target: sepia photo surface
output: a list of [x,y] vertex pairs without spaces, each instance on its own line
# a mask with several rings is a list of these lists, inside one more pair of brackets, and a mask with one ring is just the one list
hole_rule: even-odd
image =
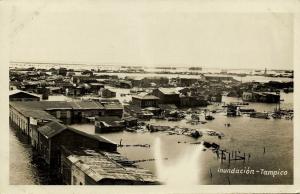
[[110,185],[141,185],[151,188],[165,186],[188,188],[197,186],[252,185],[282,185],[291,186],[295,184],[294,111],[295,13],[283,11],[231,11],[201,10],[208,4],[182,1],[134,2],[105,1],[73,3],[69,1],[50,3],[43,1],[30,4],[18,2],[9,6],[9,65],[7,69],[9,109],[7,119],[9,130],[8,184],[12,186],[23,185]]

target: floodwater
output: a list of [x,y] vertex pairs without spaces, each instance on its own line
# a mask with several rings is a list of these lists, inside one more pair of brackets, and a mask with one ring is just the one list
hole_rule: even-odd
[[17,184],[26,185],[39,184],[39,178],[37,172],[37,168],[32,163],[32,149],[30,145],[28,143],[28,138],[11,128],[9,132],[10,141],[9,142],[9,162],[10,160],[9,169],[9,176],[10,184]]
[[22,133],[10,127],[9,136],[9,183],[12,185],[51,185],[62,184],[55,176],[51,175],[51,171],[44,167],[38,162],[33,160],[33,151],[29,141],[28,137]]
[[[205,124],[195,125],[186,124],[185,120],[173,122],[162,120],[152,120],[149,122],[157,125],[191,127],[202,131],[206,129],[210,129],[224,133],[224,137],[220,139],[215,136],[209,136],[205,134],[197,140],[186,136],[171,135],[161,132],[151,133],[147,132],[143,133],[136,133],[124,132],[101,134],[105,137],[119,144],[121,139],[123,145],[142,144],[150,144],[151,148],[139,147],[119,147],[118,151],[132,160],[151,159],[156,157],[156,142],[158,138],[160,142],[160,154],[163,159],[161,163],[165,167],[164,180],[168,175],[168,171],[170,180],[177,173],[178,177],[183,172],[190,172],[190,176],[197,176],[198,184],[293,184],[293,121],[283,119],[279,120],[269,119],[270,120],[252,118],[244,116],[234,118],[226,117],[223,112],[214,114],[215,120],[209,121]],[[193,166],[188,163],[185,165],[179,165],[193,154],[196,146],[202,146],[189,143],[200,141],[206,141],[219,144],[221,148],[230,152],[235,151],[241,156],[245,153],[246,157],[246,161],[225,161],[221,162],[211,150],[202,151],[197,159],[197,165]],[[253,175],[242,174],[225,174],[217,172],[219,168],[226,169],[234,169],[232,168],[244,169],[244,168],[260,172]],[[163,170],[164,168],[158,167],[156,162],[152,161],[137,163],[143,168],[148,169],[155,174],[158,175],[157,169]],[[271,111],[275,108],[274,104],[251,103],[247,108],[256,108],[260,111]],[[94,134],[94,125],[85,124],[72,126],[88,133]],[[260,174],[261,169],[268,171],[287,171],[287,175],[281,176],[274,176]],[[284,108],[288,108],[292,106],[292,94],[287,94],[284,102],[281,106]],[[237,99],[231,98],[224,98],[225,101],[237,101]],[[224,123],[230,123],[231,127],[225,127]],[[201,116],[201,120],[205,119]]]
[[[160,120],[152,120],[148,122],[158,125],[179,126],[194,128],[201,131],[207,129],[223,132],[225,136],[221,139],[214,136],[205,135],[196,140],[188,136],[170,135],[162,132],[152,133],[137,133],[123,132],[103,134],[103,136],[117,143],[122,139],[122,144],[150,144],[151,148],[139,147],[119,147],[118,151],[131,160],[151,159],[155,158],[158,160],[138,163],[141,167],[149,170],[160,177],[163,177],[165,183],[171,182],[177,184],[184,184],[183,181],[192,181],[197,180],[197,184],[293,184],[293,121],[282,119],[278,120],[270,119],[268,120],[251,118],[244,116],[233,118],[228,118],[222,113],[212,114],[216,119],[205,124],[195,125],[186,124],[186,120],[171,122]],[[10,184],[22,184],[26,185],[39,184],[53,184],[53,181],[49,180],[47,173],[39,168],[32,160],[32,150],[26,138],[14,130],[10,128]],[[211,150],[207,149],[194,157],[195,151],[199,145],[190,143],[201,141],[206,141],[219,144],[221,148],[230,152],[236,151],[241,155],[246,154],[246,161],[225,161],[221,162]],[[273,176],[257,173],[253,175],[247,174],[225,174],[218,172],[218,169],[241,169],[247,168],[260,171],[263,169],[269,171],[286,171],[288,175]],[[276,106],[275,104],[251,103],[244,108],[253,108],[259,111],[266,112],[273,111]],[[289,109],[293,109],[293,93],[286,94],[282,92],[281,97],[283,100],[280,107]],[[73,127],[89,133],[94,134],[94,126],[89,124],[73,125]],[[183,172],[188,175],[195,178],[192,180],[179,178]],[[238,101],[242,99],[224,97],[223,102]],[[48,100],[65,100],[66,98],[62,96],[53,96]],[[118,96],[122,93],[129,93],[129,90],[113,88],[118,91]],[[225,127],[224,123],[230,123],[231,127]],[[131,96],[126,96],[121,100],[126,100]],[[157,169],[160,169],[162,176],[160,176]],[[159,139],[159,146],[156,145],[157,139]],[[156,158],[159,151],[160,159]],[[188,161],[195,160],[196,162],[191,161],[192,166]],[[209,108],[216,108],[216,106],[212,106]],[[173,178],[178,175],[178,179]]]
[[[205,135],[197,140],[187,136],[169,135],[163,132],[151,133],[135,133],[125,132],[105,134],[102,135],[118,144],[122,138],[122,145],[143,144],[150,144],[151,148],[139,147],[121,147],[117,150],[131,160],[151,159],[155,157],[155,140],[159,137],[162,157],[168,159],[163,161],[166,166],[176,165],[177,162],[187,155],[192,154],[194,147],[199,145],[189,144],[192,142],[203,141],[214,142],[220,145],[221,148],[230,151],[240,151],[240,155],[246,152],[247,158],[250,153],[250,159],[245,161],[232,161],[230,164],[226,161],[221,162],[212,151],[207,150],[201,154],[197,168],[190,170],[190,165],[184,166],[184,169],[176,169],[179,171],[185,170],[199,174],[199,184],[230,184],[259,184],[293,184],[293,123],[289,120],[272,120],[256,119],[247,117],[229,118],[222,115],[215,115],[215,120],[199,126],[189,126],[201,130],[208,129],[219,131],[224,133],[225,137],[218,139],[217,137]],[[274,171],[279,169],[287,171],[288,175],[275,177],[260,175],[224,175],[217,172],[218,168],[230,168],[240,168],[249,167],[255,170],[265,169]],[[138,164],[142,167],[150,170],[157,175],[155,162],[151,161],[149,162],[142,162]],[[186,124],[179,122],[154,121],[150,121],[158,125],[188,126]],[[94,133],[94,125],[76,125],[72,127],[75,127],[89,133]],[[231,127],[224,127],[224,123],[231,123]],[[212,179],[210,176],[210,171],[212,174]]]

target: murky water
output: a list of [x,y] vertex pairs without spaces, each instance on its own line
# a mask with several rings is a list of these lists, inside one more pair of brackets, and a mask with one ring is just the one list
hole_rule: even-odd
[[[122,138],[122,144],[150,144],[151,148],[137,147],[126,147],[118,148],[119,152],[127,157],[131,160],[150,159],[155,158],[155,140],[160,137],[160,153],[164,166],[177,166],[179,171],[189,172],[193,176],[191,173],[196,173],[199,184],[293,184],[293,121],[284,119],[278,120],[272,119],[268,120],[245,117],[228,118],[222,113],[214,114],[215,120],[207,122],[206,124],[194,125],[186,124],[186,120],[175,122],[171,122],[160,120],[151,120],[150,123],[154,123],[158,125],[179,126],[184,126],[201,130],[208,129],[219,131],[224,133],[225,137],[221,139],[213,136],[205,135],[197,140],[186,136],[170,135],[161,132],[155,133],[135,133],[125,132],[104,134],[104,136],[118,143]],[[12,129],[10,131],[10,184],[51,184],[51,180],[47,180],[47,173],[40,170],[32,161],[32,151],[27,138]],[[218,160],[216,155],[209,150],[203,151],[198,159],[198,164],[197,168],[190,165],[175,165],[189,155],[193,155],[196,145],[188,144],[192,142],[202,141],[202,140],[219,144],[221,148],[231,151],[240,151],[242,156],[243,153],[250,154],[250,159],[244,162],[240,161],[232,161],[230,164],[226,161],[222,163]],[[257,170],[263,169],[270,170],[285,170],[289,173],[285,176],[278,176],[274,177],[257,174],[253,175],[222,174],[218,172],[218,168],[243,168],[245,167]],[[273,104],[252,103],[246,107],[259,109],[259,111],[272,111],[276,105]],[[148,169],[155,174],[157,173],[157,167],[154,161],[138,163],[142,167]],[[88,133],[94,134],[94,126],[89,124],[74,125],[72,126]],[[287,94],[282,105],[285,108],[292,107],[292,94]],[[234,98],[223,98],[227,101],[238,101]],[[231,123],[231,127],[225,127],[224,123]]]
[[[160,158],[162,158],[160,168],[165,168],[167,173],[161,176],[157,172],[157,164],[153,161],[143,162],[139,163],[140,166],[149,170],[163,179],[167,182],[167,177],[181,176],[179,172],[184,172],[195,178],[191,180],[186,179],[182,180],[178,178],[172,181],[173,184],[177,180],[193,182],[194,179],[199,184],[293,184],[293,121],[284,119],[278,120],[272,119],[268,120],[245,117],[228,118],[222,113],[218,113],[213,115],[216,119],[205,124],[195,125],[186,124],[185,120],[175,122],[171,122],[160,120],[151,120],[150,123],[154,123],[158,125],[177,126],[181,126],[193,128],[201,130],[210,129],[224,133],[225,137],[221,139],[213,136],[205,135],[197,140],[186,136],[170,135],[161,132],[153,133],[137,133],[123,132],[106,134],[102,135],[118,143],[122,138],[122,144],[150,144],[151,148],[139,147],[124,147],[118,148],[119,152],[127,157],[131,160],[150,159],[155,158],[155,142],[158,137],[160,140]],[[55,184],[55,181],[49,179],[48,173],[40,169],[32,160],[32,150],[26,138],[12,129],[10,129],[10,184]],[[240,151],[240,154],[246,153],[247,157],[247,161],[232,161],[229,165],[228,161],[221,162],[211,150],[202,151],[194,160],[196,162],[194,166],[188,163],[194,157],[198,145],[190,144],[190,142],[204,141],[213,142],[219,144],[221,148],[230,151]],[[223,174],[218,172],[218,168],[244,168],[244,167],[256,170],[283,170],[289,172],[284,176],[275,176],[275,177],[258,174],[252,175],[228,174]],[[274,111],[275,104],[252,103],[245,108],[253,108],[259,111]],[[282,93],[280,97],[284,100],[281,104],[281,108],[293,108],[293,93],[288,94]],[[94,134],[94,125],[85,124],[72,126],[86,132]],[[235,101],[241,101],[241,99],[223,97],[224,102]],[[53,96],[48,100],[62,100],[66,97],[60,96]],[[129,90],[123,89],[114,89],[121,93],[129,93]],[[224,123],[230,123],[231,127],[225,127]],[[127,100],[131,96],[126,96],[121,100]]]
[[[293,180],[293,125],[291,120],[275,120],[253,119],[248,117],[228,118],[222,115],[214,115],[216,119],[204,125],[196,126],[189,126],[200,130],[207,129],[213,129],[224,133],[225,137],[221,139],[211,136],[205,135],[197,140],[184,136],[170,135],[161,132],[153,133],[135,133],[125,132],[104,134],[104,136],[118,143],[122,138],[122,144],[150,144],[151,148],[137,147],[122,147],[117,150],[132,160],[148,159],[155,158],[155,140],[160,137],[160,158],[167,158],[167,160],[163,160],[164,164],[167,168],[174,165],[181,168],[177,172],[188,171],[193,177],[197,172],[199,175],[199,184],[237,184],[292,184]],[[241,151],[240,156],[245,152],[248,158],[249,153],[251,158],[244,161],[233,161],[229,164],[227,160],[222,164],[215,154],[209,150],[202,153],[199,159],[197,168],[193,168],[188,162],[186,165],[176,165],[177,162],[189,155],[193,155],[196,145],[188,144],[192,142],[197,142],[203,140],[219,144],[221,148],[230,151]],[[288,171],[288,175],[275,177],[260,175],[225,175],[217,172],[218,168],[235,168],[240,168],[249,167],[255,170],[265,169],[268,170],[284,170]],[[138,163],[140,166],[150,170],[155,174],[157,173],[156,169],[156,165],[154,161]],[[154,121],[150,121],[159,125],[187,126],[186,124],[178,122]],[[75,127],[89,133],[94,133],[94,126],[90,125],[75,125]],[[224,123],[231,123],[231,127],[224,127]],[[198,173],[200,168],[202,173]]]
[[[227,117],[222,113],[213,114],[215,120],[207,122],[206,124],[194,125],[187,124],[185,120],[175,122],[171,122],[162,120],[152,120],[148,123],[153,123],[157,125],[190,127],[200,130],[211,129],[224,133],[225,137],[220,139],[214,136],[205,135],[197,140],[190,137],[174,135],[169,135],[163,132],[151,133],[135,133],[125,132],[102,134],[118,144],[122,138],[122,144],[150,144],[151,148],[137,147],[120,147],[118,151],[132,160],[149,159],[156,157],[155,152],[156,139],[160,138],[160,158],[168,158],[162,161],[168,172],[175,166],[178,172],[189,172],[191,176],[198,175],[198,184],[293,184],[293,121],[284,119],[278,120],[271,119],[269,120],[252,118],[244,116],[233,118]],[[227,161],[221,162],[213,152],[209,150],[203,151],[200,158],[197,158],[198,162],[196,167],[189,164],[183,165],[181,161],[190,155],[194,154],[195,145],[189,143],[203,141],[218,143],[221,148],[230,151],[237,151],[240,156],[246,155],[246,161],[231,161],[230,165]],[[223,174],[218,172],[218,168],[246,168],[244,167],[259,171],[263,169],[270,171],[283,170],[289,173],[284,176],[268,176],[257,173],[255,175]],[[260,111],[271,111],[275,108],[274,104],[252,103],[246,108],[254,108]],[[154,161],[138,163],[142,167],[150,170],[157,175],[157,165]],[[85,125],[73,125],[73,127],[80,129],[88,133],[94,134],[94,125],[83,124]],[[284,108],[292,108],[292,94],[286,94],[283,102],[281,106]],[[236,101],[239,99],[233,98],[224,98],[225,101]],[[230,123],[231,127],[225,127],[224,123]],[[201,120],[205,120],[202,115]]]
[[160,138],[156,138],[154,145],[154,156],[155,160],[156,174],[158,179],[162,184],[173,185],[192,185],[199,184],[200,180],[199,179],[199,174],[202,170],[198,162],[201,160],[202,151],[204,147],[202,146],[193,146],[190,151],[181,156],[179,160],[176,161],[172,164],[164,162],[163,156],[161,152],[161,143]]
[[30,145],[28,143],[28,138],[19,133],[12,129],[10,129],[10,135],[9,133],[10,138],[9,145],[9,158],[10,162],[9,167],[9,176],[10,184],[18,184],[24,185],[39,184],[39,178],[37,172],[37,168],[32,163],[32,149]]
[[44,167],[38,162],[33,159],[33,151],[29,141],[28,137],[12,128],[10,128],[9,135],[10,138],[9,143],[9,183],[12,185],[48,185],[61,184],[61,182],[54,176],[50,174],[52,171]]

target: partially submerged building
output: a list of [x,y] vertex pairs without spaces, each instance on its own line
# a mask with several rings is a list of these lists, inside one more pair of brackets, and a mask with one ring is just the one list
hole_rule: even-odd
[[125,130],[125,124],[123,120],[121,120],[121,118],[117,116],[103,116],[99,117],[98,115],[95,120],[95,132],[98,133],[113,132],[122,131],[124,128]]
[[38,128],[37,129],[37,139],[33,138],[35,142],[35,146],[41,158],[49,165],[55,167],[59,167],[61,159],[61,146],[75,147],[87,147],[93,149],[99,149],[105,151],[115,152],[117,149],[117,145],[114,143],[100,136],[88,134],[81,131],[64,125],[58,122],[52,121]]
[[64,152],[62,152],[61,161],[62,159],[62,169],[61,169],[63,180],[65,184],[74,185],[137,185],[158,184],[157,178],[153,176],[150,171],[140,168],[136,166],[126,158],[117,153],[106,152],[93,149],[80,148],[68,148],[64,147]]
[[109,89],[105,88],[101,88],[99,92],[99,95],[103,98],[111,98],[116,97],[116,92],[113,91]]
[[180,103],[179,92],[174,89],[176,88],[156,88],[158,89],[154,89],[152,93],[153,95],[159,98],[159,103],[162,104],[172,104],[179,105]]
[[104,108],[104,115],[109,116],[116,116],[122,118],[123,114],[123,109],[124,111],[123,105],[120,103],[116,102],[114,103],[102,103],[102,105]]
[[146,93],[141,93],[138,95],[132,96],[132,104],[133,104],[141,108],[152,107],[157,107],[158,105],[158,103],[160,99],[157,97],[153,95]]
[[275,92],[243,92],[243,93],[242,97],[243,101],[254,102],[273,103],[277,103],[280,102],[280,94]]
[[[73,123],[84,122],[85,118],[97,115],[104,115],[104,108],[99,102],[91,101],[74,101],[70,102],[64,101],[35,101],[19,102],[15,101],[9,103],[10,111],[10,118],[14,123],[20,127],[24,125],[29,129],[29,121],[33,121],[35,123],[47,121],[52,120],[59,120],[65,123]],[[29,135],[28,133],[25,134]]]

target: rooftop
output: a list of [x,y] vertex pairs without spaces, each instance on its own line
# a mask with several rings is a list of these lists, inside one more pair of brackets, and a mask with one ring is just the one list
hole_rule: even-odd
[[68,126],[68,128],[67,129],[72,131],[76,133],[90,138],[98,141],[107,143],[112,144],[117,144],[115,143],[114,142],[110,140],[105,138],[105,137],[98,135],[89,134],[74,128]]
[[39,98],[41,97],[36,94],[31,93],[24,91],[20,90],[16,89],[18,90],[10,90],[9,92],[9,96],[11,96],[19,93],[23,93],[29,95],[33,97]]
[[49,138],[51,138],[60,133],[66,130],[69,130],[73,132],[88,138],[96,140],[100,142],[103,142],[111,144],[115,144],[115,143],[101,136],[97,135],[89,134],[79,130],[65,125],[58,122],[50,122],[43,126],[38,128],[38,131],[48,139]]
[[159,100],[159,98],[153,95],[149,94],[145,92],[143,92],[137,95],[132,96],[132,98],[134,98],[146,100]]
[[108,104],[103,104],[104,108],[104,109],[115,110],[123,109],[123,108],[122,104],[118,103],[106,103]]
[[124,121],[120,120],[122,119],[116,116],[99,116],[101,117],[96,117],[96,121],[99,121],[103,123],[104,125],[114,127],[121,126],[123,122]]
[[145,183],[143,182],[155,183],[157,182],[156,178],[152,175],[150,171],[133,166],[125,166],[120,163],[123,159],[123,161],[127,159],[118,154],[105,152],[97,152],[93,150],[86,150],[84,155],[80,155],[72,154],[67,157],[70,161],[87,175],[95,181],[98,182],[105,179],[119,180],[139,182]]
[[51,138],[60,133],[66,129],[67,129],[67,126],[64,125],[60,123],[56,122],[50,122],[43,126],[38,128],[38,131],[48,139],[49,138]]
[[166,95],[169,95],[178,94],[178,90],[177,92],[176,88],[158,88],[159,91]]
[[15,107],[17,107],[24,110],[24,109],[31,110],[43,110],[62,109],[103,109],[103,107],[100,103],[92,101],[74,101],[70,102],[66,101],[27,101],[25,102],[10,102],[11,105]]

